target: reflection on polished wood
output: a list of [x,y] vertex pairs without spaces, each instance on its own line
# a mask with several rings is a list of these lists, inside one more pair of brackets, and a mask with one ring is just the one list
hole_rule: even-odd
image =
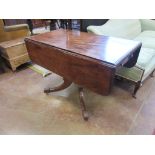
[[56,73],[64,78],[77,84],[84,88],[87,88],[99,94],[104,95],[108,95],[112,89],[113,81],[115,74],[116,68],[122,66],[131,67],[136,64],[140,49],[142,44],[140,42],[129,40],[111,37],[105,36],[100,36],[88,33],[78,31],[64,30],[61,29],[50,32],[34,36],[28,37],[25,40],[26,44],[31,60],[37,64]]
[[67,30],[59,29],[61,30],[56,30],[52,32],[46,33],[40,35],[34,36],[31,37],[31,41],[33,41],[44,44],[71,52],[75,54],[81,55],[87,57],[98,60],[100,62],[104,62],[113,65],[118,65],[123,59],[129,55],[132,55],[135,51],[140,46],[140,42],[136,41],[119,38],[109,37],[105,36],[101,36],[83,32],[72,30]]

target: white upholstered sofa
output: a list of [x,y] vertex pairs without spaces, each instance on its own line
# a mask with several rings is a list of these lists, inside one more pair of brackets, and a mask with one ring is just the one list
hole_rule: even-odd
[[[155,22],[154,20],[144,19],[109,19],[104,25],[98,26],[94,26],[92,25],[87,27],[87,31],[98,35],[103,35],[117,37],[128,39],[136,40],[142,42],[142,47],[138,58],[137,63],[134,67],[130,68],[123,67],[117,72],[120,74],[125,77],[135,80],[138,80],[135,78],[140,78],[139,81],[139,86],[149,75],[153,75],[153,71],[155,70]],[[143,72],[142,76],[139,76],[140,72],[137,71],[137,67],[144,71]]]

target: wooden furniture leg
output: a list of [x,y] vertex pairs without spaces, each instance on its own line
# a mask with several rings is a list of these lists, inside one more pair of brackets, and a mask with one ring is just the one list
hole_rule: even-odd
[[152,77],[154,77],[154,74],[155,68],[152,73],[149,75]]
[[134,91],[132,95],[135,99],[136,98],[136,94],[141,85],[141,81],[138,81],[135,85]]
[[88,121],[89,115],[88,117],[88,112],[86,110],[85,102],[84,101],[84,97],[83,88],[81,87],[79,87],[79,93],[80,103],[82,111],[82,115],[85,121]]
[[64,78],[63,77],[64,82],[60,85],[56,87],[52,88],[48,88],[44,89],[44,93],[48,94],[49,93],[62,90],[68,87],[72,84],[72,82]]

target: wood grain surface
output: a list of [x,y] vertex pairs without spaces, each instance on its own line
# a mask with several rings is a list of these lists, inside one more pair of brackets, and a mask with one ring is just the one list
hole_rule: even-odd
[[25,40],[26,44],[31,60],[40,65],[73,82],[83,87],[85,87],[97,93],[104,95],[108,95],[110,92],[115,74],[116,67],[128,63],[130,59],[133,59],[132,66],[136,62],[138,57],[139,51],[141,47],[141,43],[136,41],[110,37],[104,36],[99,36],[92,34],[87,33],[78,31],[64,30],[61,29],[46,33],[34,36],[28,37]]

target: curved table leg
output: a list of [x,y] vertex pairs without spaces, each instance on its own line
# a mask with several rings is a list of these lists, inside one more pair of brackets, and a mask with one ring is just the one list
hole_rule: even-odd
[[64,82],[59,86],[52,88],[50,88],[44,89],[44,93],[48,94],[49,93],[62,90],[68,87],[72,84],[72,82],[64,78],[63,77]]
[[82,115],[85,121],[87,121],[89,117],[88,114],[87,110],[86,112],[86,107],[84,101],[84,97],[83,88],[81,87],[79,87],[79,91],[80,103],[82,111]]

